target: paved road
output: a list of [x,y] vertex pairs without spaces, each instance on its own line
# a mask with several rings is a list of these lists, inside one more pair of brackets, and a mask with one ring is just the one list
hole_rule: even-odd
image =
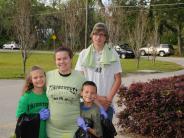
[[[20,96],[21,91],[24,81],[22,80],[0,80],[0,94],[1,92],[0,101],[0,138],[9,138],[10,135],[14,133],[13,132],[15,127],[16,118],[15,117],[15,112],[17,103]],[[127,86],[133,82],[144,81],[155,78],[160,78],[167,77],[171,76],[184,74],[184,70],[179,70],[181,71],[163,73],[147,74],[139,74],[129,75],[122,78],[123,84],[123,85]],[[166,60],[168,61],[177,63],[183,66],[184,66],[184,58],[167,58],[163,57],[165,58],[159,58],[159,60]],[[132,138],[128,136],[127,136],[123,136],[125,138]],[[122,138],[122,136],[118,136],[116,137],[118,138]],[[115,118],[115,122],[117,121]]]
[[1,92],[0,100],[0,138],[9,138],[9,136],[13,133],[15,125],[15,121],[16,121],[15,117],[15,113],[17,102],[20,96],[20,92],[22,87],[23,81],[21,80],[0,80],[0,94]]

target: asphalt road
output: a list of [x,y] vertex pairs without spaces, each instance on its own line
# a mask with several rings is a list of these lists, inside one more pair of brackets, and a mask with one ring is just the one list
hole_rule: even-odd
[[[18,100],[19,100],[21,93],[22,88],[24,81],[22,80],[0,80],[0,94],[1,92],[0,101],[0,138],[8,138],[13,134],[15,126],[16,119],[15,116],[15,112]],[[122,78],[122,84],[126,86],[130,85],[133,82],[144,81],[144,82],[154,78],[160,78],[167,77],[171,76],[184,74],[184,70],[179,70],[181,71],[162,73],[151,73],[131,74]],[[160,57],[156,59],[167,61],[174,62],[183,66],[184,66],[184,58],[180,58],[164,57],[162,58]],[[123,138],[120,135],[115,138]],[[125,138],[131,138],[128,136],[122,136]],[[117,122],[117,119],[115,119],[115,122]]]
[[15,116],[15,112],[17,103],[20,96],[20,93],[23,85],[23,81],[21,80],[0,80],[0,95],[1,93],[0,100],[0,138],[9,138],[9,136],[13,133],[15,126],[16,119]]

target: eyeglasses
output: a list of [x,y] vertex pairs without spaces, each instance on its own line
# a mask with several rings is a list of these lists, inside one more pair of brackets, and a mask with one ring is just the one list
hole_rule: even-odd
[[103,33],[93,33],[93,35],[101,37],[105,37],[106,35]]

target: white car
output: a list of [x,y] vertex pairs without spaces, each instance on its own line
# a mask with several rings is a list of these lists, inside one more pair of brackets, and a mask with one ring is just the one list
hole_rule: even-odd
[[13,49],[11,50],[16,49],[20,49],[19,45],[14,42],[10,42],[12,43],[8,43],[3,45],[3,49]]
[[158,46],[153,47],[155,46],[145,47],[143,47],[139,49],[141,57],[142,56],[151,54],[155,54],[164,57],[162,56],[169,55],[175,54],[174,53],[174,49],[172,45],[170,44],[161,44]]

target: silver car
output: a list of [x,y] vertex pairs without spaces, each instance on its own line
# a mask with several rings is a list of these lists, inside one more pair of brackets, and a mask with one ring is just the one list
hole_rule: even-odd
[[155,46],[143,47],[139,49],[141,56],[153,54],[154,54],[164,57],[162,56],[169,55],[173,55],[174,53],[174,49],[172,45],[170,44],[160,44],[159,46]]

